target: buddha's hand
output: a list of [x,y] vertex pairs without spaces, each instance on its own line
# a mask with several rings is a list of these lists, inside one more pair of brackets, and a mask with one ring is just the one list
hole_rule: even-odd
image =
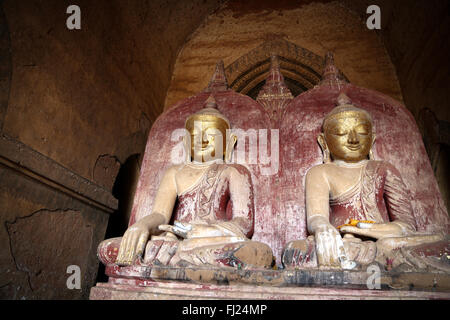
[[319,267],[321,269],[352,269],[356,267],[356,263],[347,259],[342,238],[336,228],[328,223],[324,223],[316,227],[315,233],[316,251]]
[[348,259],[346,255],[343,241],[337,229],[331,225],[327,217],[320,214],[309,216],[307,218],[308,229],[310,233],[314,234],[317,258],[319,267],[321,269],[352,269],[356,267],[356,263]]
[[365,223],[361,222],[354,226],[343,226],[340,230],[341,232],[364,236],[376,239],[390,238],[395,237],[399,237],[406,236],[407,234],[406,228],[399,223],[395,222],[379,223]]
[[127,229],[122,239],[116,263],[120,265],[129,265],[133,263],[138,257],[142,257],[148,240],[151,233],[154,232],[157,226],[165,222],[165,218],[160,214],[156,213],[152,213],[152,214],[143,218]]
[[165,231],[169,231],[185,239],[199,238],[208,237],[212,237],[227,236],[227,234],[219,227],[213,224],[199,223],[191,223],[175,221],[173,226],[171,225],[160,225],[159,230]]
[[148,228],[144,225],[137,223],[132,226],[128,228],[122,238],[116,263],[120,265],[128,265],[132,264],[137,257],[142,256],[148,239],[150,234]]

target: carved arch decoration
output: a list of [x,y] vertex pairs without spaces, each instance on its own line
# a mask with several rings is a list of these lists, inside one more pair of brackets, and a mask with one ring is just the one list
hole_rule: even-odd
[[[277,56],[279,60],[281,73],[283,74],[286,85],[295,97],[302,93],[312,88],[320,82],[324,66],[324,58],[310,51],[284,39],[276,39],[266,41],[260,45],[239,58],[225,68],[225,72],[230,88],[234,91],[251,97],[255,99],[264,84],[270,69],[271,61],[271,56]],[[342,75],[344,79],[348,81],[344,74]]]

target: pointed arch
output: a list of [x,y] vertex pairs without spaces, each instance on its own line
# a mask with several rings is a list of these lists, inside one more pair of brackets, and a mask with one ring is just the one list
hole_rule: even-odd
[[260,91],[269,72],[271,61],[271,56],[276,55],[279,59],[281,73],[283,74],[286,84],[294,97],[307,90],[312,88],[320,82],[325,62],[324,58],[310,51],[284,39],[267,40],[259,46],[239,58],[225,68],[225,72],[230,88],[237,92],[247,95],[255,99]]

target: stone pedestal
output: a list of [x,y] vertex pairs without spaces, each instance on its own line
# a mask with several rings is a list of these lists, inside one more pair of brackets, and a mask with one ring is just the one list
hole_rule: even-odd
[[224,299],[279,300],[330,299],[450,299],[450,275],[442,273],[402,273],[380,272],[380,289],[369,289],[370,284],[374,284],[374,276],[372,272],[358,271],[350,271],[288,270],[236,270],[221,268],[193,268],[147,267],[141,266],[125,267],[109,266],[106,271],[110,276],[108,283],[99,283],[91,289],[90,300],[148,300],[209,299],[220,300]]
[[344,289],[304,287],[272,287],[249,285],[210,285],[186,283],[171,281],[151,281],[148,286],[132,286],[124,284],[99,283],[91,289],[90,300],[231,300],[235,299],[256,300],[369,300],[435,300],[450,299],[450,292],[419,291]]

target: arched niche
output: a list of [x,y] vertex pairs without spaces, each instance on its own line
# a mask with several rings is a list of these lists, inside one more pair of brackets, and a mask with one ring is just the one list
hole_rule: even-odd
[[323,73],[324,58],[310,51],[291,42],[281,39],[272,40],[266,41],[259,46],[245,54],[226,67],[225,72],[231,89],[235,91],[249,96],[255,100],[264,83],[270,70],[271,56],[275,55],[279,58],[280,70],[284,77],[284,81],[294,97],[312,88],[320,82],[322,71]]

